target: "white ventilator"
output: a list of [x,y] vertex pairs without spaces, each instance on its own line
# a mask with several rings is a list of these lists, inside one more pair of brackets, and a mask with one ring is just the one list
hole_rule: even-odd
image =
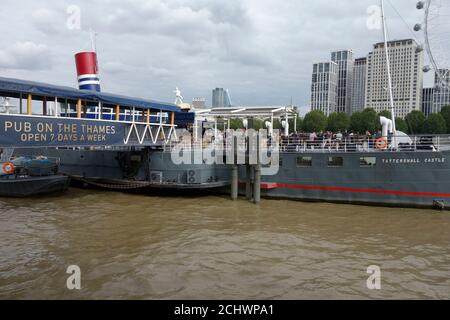
[[393,133],[393,121],[385,117],[380,117],[380,122],[382,126],[382,136],[384,137],[388,137],[388,135]]
[[[405,133],[401,131],[397,130],[395,138],[396,137],[395,141],[392,142],[392,147],[397,148],[400,144],[410,145],[413,143],[412,139]],[[393,125],[392,120],[389,119],[385,117],[380,117],[380,122],[382,126],[382,137],[387,138],[389,134],[393,134]]]

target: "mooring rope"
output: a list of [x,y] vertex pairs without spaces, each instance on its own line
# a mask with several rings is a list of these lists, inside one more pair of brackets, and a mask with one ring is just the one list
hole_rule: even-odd
[[87,179],[74,177],[72,179],[80,181],[86,183],[86,184],[95,186],[108,189],[125,190],[139,189],[142,188],[147,187],[154,184],[155,183],[149,182],[139,182],[119,184],[110,184],[95,182]]

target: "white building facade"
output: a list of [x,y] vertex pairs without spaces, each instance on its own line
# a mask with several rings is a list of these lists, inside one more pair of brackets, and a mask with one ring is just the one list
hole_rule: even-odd
[[320,110],[326,114],[327,116],[334,112],[338,112],[336,108],[337,100],[338,64],[332,61],[327,62],[315,63],[313,66],[313,70],[311,92],[311,110]]
[[[412,39],[389,41],[388,46],[392,78],[395,112],[397,117],[405,118],[406,115],[412,111],[422,109],[423,71],[424,56],[423,51],[418,50],[418,45],[416,41]],[[367,60],[366,90],[365,97],[365,108],[373,108],[378,112],[385,110],[390,110],[390,101],[388,87],[388,79],[384,43],[376,43],[373,52],[369,53]]]

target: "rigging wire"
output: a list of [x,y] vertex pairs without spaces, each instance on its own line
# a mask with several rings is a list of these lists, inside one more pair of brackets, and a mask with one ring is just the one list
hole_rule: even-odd
[[388,2],[395,12],[400,18],[407,28],[411,34],[414,39],[419,43],[421,43],[420,42],[413,31],[412,31],[413,29],[412,28],[406,21],[396,8],[392,3],[391,0],[387,0]]

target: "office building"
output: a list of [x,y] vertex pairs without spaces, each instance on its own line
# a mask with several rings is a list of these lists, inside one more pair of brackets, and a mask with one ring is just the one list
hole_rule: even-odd
[[433,108],[432,113],[439,113],[444,106],[450,105],[450,69],[439,69],[439,73],[435,72],[435,77],[433,97]]
[[367,58],[360,58],[355,60],[354,64],[353,73],[353,85],[352,90],[351,109],[351,113],[358,112],[362,111],[365,107],[365,102],[366,80],[367,62]]
[[353,80],[353,67],[354,63],[352,50],[344,50],[340,51],[336,51],[331,53],[331,61],[335,62],[338,66],[337,77],[336,106],[336,112],[345,112],[350,114],[352,106],[351,101],[352,96]]
[[213,90],[212,99],[212,107],[215,108],[231,107],[232,105],[231,99],[228,90],[229,89],[217,88]]
[[206,98],[201,97],[197,97],[193,99],[192,103],[192,107],[195,109],[205,109],[206,107]]
[[423,88],[422,103],[422,112],[427,116],[433,112],[434,89],[435,88]]
[[[423,51],[418,50],[418,45],[416,41],[412,39],[407,39],[388,42],[388,49],[389,53],[391,70],[395,112],[397,117],[403,118],[412,111],[422,109],[423,72]],[[369,53],[367,60],[366,93],[366,98],[365,108],[373,108],[378,112],[391,109],[388,87],[388,83],[387,68],[384,43],[376,43],[373,52]]]
[[311,93],[311,110],[321,110],[327,115],[337,111],[336,106],[337,100],[338,64],[332,61],[327,62],[315,63],[313,66]]

